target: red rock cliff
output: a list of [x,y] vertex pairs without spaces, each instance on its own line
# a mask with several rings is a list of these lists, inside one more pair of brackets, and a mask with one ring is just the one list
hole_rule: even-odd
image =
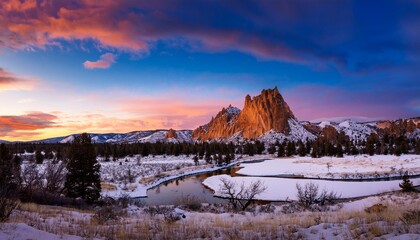
[[231,107],[227,109],[222,109],[209,123],[194,130],[193,134],[193,138],[203,140],[207,140],[217,138],[224,138],[229,137],[240,131],[243,138],[254,139],[271,130],[288,134],[290,130],[288,122],[288,118],[295,118],[287,103],[286,103],[276,87],[273,89],[263,90],[260,95],[252,98],[248,95],[246,96],[243,111],[234,111]]

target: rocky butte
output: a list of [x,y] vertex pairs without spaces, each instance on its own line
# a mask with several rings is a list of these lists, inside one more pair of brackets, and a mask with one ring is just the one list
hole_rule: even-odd
[[201,126],[194,130],[192,137],[203,141],[218,138],[225,138],[233,136],[235,134],[240,133],[244,138],[255,139],[267,132],[271,130],[287,135],[290,131],[290,127],[288,121],[290,119],[295,119],[294,115],[276,87],[273,89],[262,90],[261,94],[252,98],[248,95],[246,96],[243,110],[241,111],[237,108],[230,106],[227,108],[223,108],[208,124]]
[[169,129],[165,137],[165,139],[171,139],[169,138],[177,139],[177,135],[175,130],[171,128],[172,129]]

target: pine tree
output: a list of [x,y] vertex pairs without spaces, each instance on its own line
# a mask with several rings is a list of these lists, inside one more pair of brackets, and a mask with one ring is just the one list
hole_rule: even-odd
[[35,155],[35,160],[37,164],[42,164],[44,159],[44,156],[40,150],[36,150]]
[[271,144],[267,150],[269,154],[274,154],[276,149],[275,150],[275,145]]
[[411,192],[415,190],[413,185],[412,181],[409,180],[409,176],[407,170],[403,176],[403,180],[402,183],[399,184],[399,185],[402,190],[402,191],[407,192]]
[[279,144],[278,148],[277,157],[284,157],[285,155],[285,151],[284,146],[283,144]]
[[96,155],[93,144],[91,143],[91,139],[85,132],[81,135],[76,137],[70,147],[69,160],[67,167],[68,171],[66,179],[65,187],[67,190],[67,196],[75,198],[79,197],[90,203],[97,201],[99,199],[101,190],[100,179],[100,166],[96,159]]
[[303,157],[304,156],[306,155],[306,151],[305,146],[300,140],[298,143],[298,148],[299,146],[298,150],[299,156]]
[[343,156],[343,152],[342,145],[341,144],[337,144],[337,148],[336,155],[338,158],[342,158]]
[[319,146],[317,141],[314,141],[313,143],[311,155],[312,158],[316,158],[319,157]]
[[20,167],[13,158],[5,144],[0,144],[0,222],[5,221],[10,215],[17,205],[17,196],[18,190],[20,186]]

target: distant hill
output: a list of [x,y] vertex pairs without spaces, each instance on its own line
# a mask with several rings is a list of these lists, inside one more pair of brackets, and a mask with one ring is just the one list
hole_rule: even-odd
[[[335,138],[343,134],[353,141],[359,141],[366,140],[369,135],[373,133],[380,135],[404,135],[410,138],[420,138],[420,117],[406,119],[373,121],[363,123],[352,120],[312,122],[304,121],[298,121],[290,108],[279,92],[277,88],[272,89],[262,90],[261,94],[252,98],[248,94],[245,98],[244,108],[241,110],[235,107],[231,106],[224,108],[208,123],[199,127],[193,131],[191,130],[159,130],[137,131],[119,134],[115,133],[99,134],[89,133],[94,143],[130,143],[155,142],[159,141],[164,142],[181,142],[206,141],[210,140],[232,142],[240,142],[246,139],[256,139],[267,143],[282,142],[287,139],[295,141],[300,140],[304,141],[315,139],[320,136],[328,138]],[[32,141],[32,143],[71,143],[78,134]],[[0,142],[8,143],[9,142],[0,140]]]

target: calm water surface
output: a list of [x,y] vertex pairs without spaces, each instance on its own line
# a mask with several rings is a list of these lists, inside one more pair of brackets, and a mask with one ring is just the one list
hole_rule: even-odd
[[[211,172],[187,176],[174,180],[169,181],[147,191],[147,198],[138,198],[137,200],[146,204],[147,205],[174,205],[178,204],[187,197],[194,198],[203,203],[227,203],[227,200],[219,198],[213,196],[214,192],[210,189],[204,186],[202,183],[206,178],[217,175],[226,174],[233,176],[242,176],[235,173],[241,168],[235,166],[230,168]],[[368,182],[372,180],[359,180],[359,182]],[[259,162],[265,160],[257,160],[259,161],[247,162],[250,163]],[[329,179],[324,181],[330,181]],[[413,178],[418,178],[418,176]]]
[[171,205],[179,203],[182,199],[188,196],[197,199],[202,203],[228,203],[225,199],[218,198],[213,196],[214,192],[211,190],[205,187],[202,183],[205,179],[211,176],[223,174],[228,174],[232,176],[238,176],[234,173],[240,168],[234,167],[229,169],[219,170],[212,172],[195,175],[186,176],[181,178],[164,183],[158,186],[147,191],[147,198],[141,198],[137,200],[143,202],[147,205]]

